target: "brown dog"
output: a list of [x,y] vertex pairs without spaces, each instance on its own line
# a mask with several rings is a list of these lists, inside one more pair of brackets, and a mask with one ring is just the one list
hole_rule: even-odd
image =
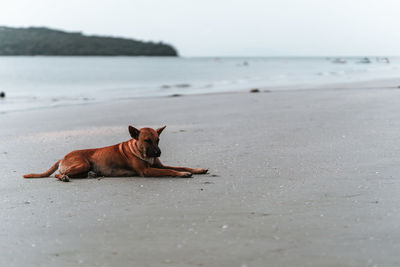
[[90,176],[102,176],[115,177],[128,176],[161,177],[169,176],[176,177],[190,177],[194,174],[205,174],[209,170],[201,168],[172,167],[163,165],[159,159],[161,151],[158,146],[159,140],[159,136],[166,126],[160,128],[156,130],[149,128],[143,128],[139,130],[129,125],[129,131],[132,138],[128,141],[111,146],[101,148],[72,151],[61,160],[57,161],[49,170],[41,174],[30,174],[24,175],[24,178],[35,178],[48,177],[58,169],[59,173],[54,176],[63,181],[68,182],[70,178],[82,178]]

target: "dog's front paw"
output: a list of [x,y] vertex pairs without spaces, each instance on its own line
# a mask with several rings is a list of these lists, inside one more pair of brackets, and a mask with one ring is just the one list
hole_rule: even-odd
[[206,174],[208,171],[208,169],[200,168],[195,168],[193,173],[196,174]]
[[186,178],[188,178],[192,176],[192,173],[188,172],[180,172],[179,175],[179,177]]
[[61,181],[66,182],[70,182],[70,180],[68,176],[67,175],[63,175],[61,178]]

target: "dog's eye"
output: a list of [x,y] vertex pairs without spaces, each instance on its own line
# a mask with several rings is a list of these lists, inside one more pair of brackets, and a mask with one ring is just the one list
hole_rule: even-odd
[[150,139],[146,139],[145,142],[149,144],[151,144],[151,140]]

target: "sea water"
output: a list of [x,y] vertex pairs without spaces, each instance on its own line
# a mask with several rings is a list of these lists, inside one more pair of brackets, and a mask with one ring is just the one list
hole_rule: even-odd
[[274,90],[316,88],[322,85],[400,77],[400,58],[389,58],[389,62],[370,58],[369,64],[359,58],[347,58],[339,61],[332,58],[189,58],[181,57],[177,58],[167,57],[47,57],[0,57],[0,91],[6,92],[6,97],[0,100],[0,113],[29,110],[39,108],[49,108],[57,106],[104,101],[117,101],[123,99],[147,97],[158,97],[178,95],[214,93],[232,91],[249,90],[255,88]]

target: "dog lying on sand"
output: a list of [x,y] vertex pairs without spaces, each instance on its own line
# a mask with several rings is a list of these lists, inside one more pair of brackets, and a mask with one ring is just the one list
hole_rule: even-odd
[[160,135],[166,126],[157,129],[147,128],[143,128],[139,130],[132,126],[129,126],[129,132],[132,139],[112,146],[94,149],[76,150],[69,153],[62,159],[58,161],[46,172],[39,174],[26,174],[23,178],[37,178],[48,177],[57,170],[60,172],[54,176],[62,181],[67,182],[72,178],[80,178],[101,176],[110,177],[132,176],[155,177],[165,177],[169,176],[176,177],[190,177],[194,174],[205,174],[209,170],[202,168],[172,167],[163,165],[159,159],[161,151],[158,145]]

